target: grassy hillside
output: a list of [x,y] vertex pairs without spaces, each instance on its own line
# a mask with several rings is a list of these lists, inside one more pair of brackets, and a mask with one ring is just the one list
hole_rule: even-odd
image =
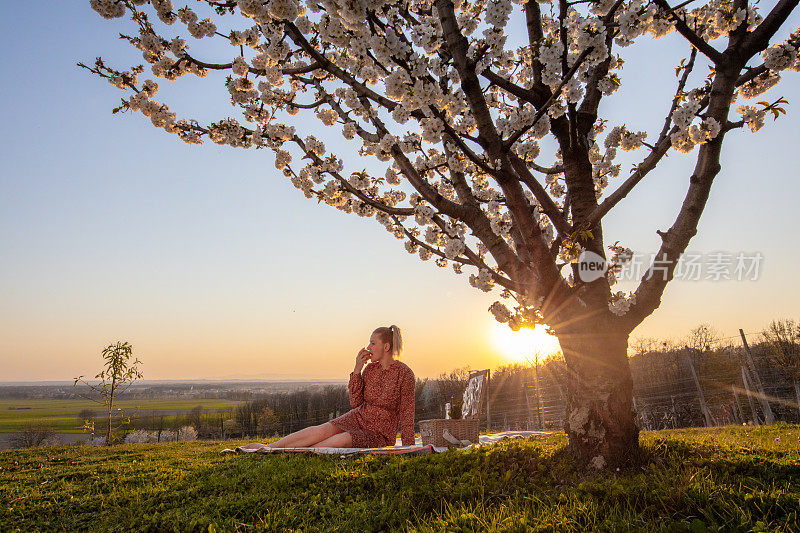
[[474,450],[415,457],[328,457],[299,454],[271,455],[220,455],[218,451],[232,443],[206,442],[124,445],[108,449],[100,447],[64,447],[0,453],[0,530],[14,530],[222,531],[266,529],[276,531],[576,531],[599,530],[632,531],[800,531],[800,426],[780,426],[763,429],[732,427],[642,433],[642,441],[649,460],[635,471],[589,476],[575,472],[563,451],[565,436],[557,435],[534,441],[513,441]]

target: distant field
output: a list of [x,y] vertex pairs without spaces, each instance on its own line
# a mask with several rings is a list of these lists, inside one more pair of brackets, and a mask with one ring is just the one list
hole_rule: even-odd
[[[89,400],[51,400],[0,400],[0,433],[12,433],[18,431],[30,422],[43,422],[53,427],[55,431],[65,433],[80,432],[77,416],[81,410],[88,409],[102,412],[103,406]],[[185,400],[121,400],[117,405],[126,411],[126,414],[148,414],[152,411],[156,411],[160,414],[173,416],[178,412],[186,412],[199,405],[206,411],[211,411],[228,409],[240,404],[240,401],[213,399],[189,399]]]

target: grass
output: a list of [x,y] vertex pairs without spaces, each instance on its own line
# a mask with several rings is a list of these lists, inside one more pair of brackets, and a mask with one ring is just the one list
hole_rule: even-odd
[[[11,433],[19,431],[31,422],[39,423],[48,425],[58,432],[67,433],[71,432],[80,433],[77,415],[82,409],[91,409],[99,413],[103,410],[103,405],[92,401],[79,399],[75,400],[57,399],[59,400],[0,400],[0,433]],[[149,415],[151,411],[158,413],[166,411],[173,415],[176,410],[188,411],[199,405],[208,410],[228,409],[242,403],[234,400],[214,399],[171,400],[155,400],[122,400],[114,403],[125,410],[138,409]]]
[[123,445],[115,447],[62,447],[0,452],[0,529],[11,531],[51,530],[176,531],[410,531],[431,532],[499,531],[512,532],[545,531],[800,531],[800,426],[777,425],[767,428],[726,427],[641,433],[642,446],[649,461],[631,471],[589,475],[575,471],[564,449],[565,435],[559,434],[533,441],[517,440],[471,450],[414,457],[281,455],[220,455],[218,451],[235,443],[217,442]]

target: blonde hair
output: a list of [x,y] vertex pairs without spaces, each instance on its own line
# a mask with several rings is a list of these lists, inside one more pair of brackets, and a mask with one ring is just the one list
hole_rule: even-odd
[[378,333],[383,343],[390,343],[390,350],[394,357],[399,357],[402,355],[403,349],[402,333],[399,327],[395,325],[392,325],[388,327],[379,327],[375,329],[373,333]]

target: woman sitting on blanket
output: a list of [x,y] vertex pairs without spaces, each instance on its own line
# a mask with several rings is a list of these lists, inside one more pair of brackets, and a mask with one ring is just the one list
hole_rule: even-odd
[[[375,328],[366,349],[362,348],[357,355],[354,371],[349,376],[348,388],[350,403],[354,409],[323,424],[308,427],[288,435],[267,446],[274,448],[315,447],[366,448],[391,446],[395,444],[398,427],[400,423],[402,445],[414,445],[415,379],[413,371],[404,363],[396,359],[402,352],[402,340],[400,328],[393,326]],[[247,444],[245,448],[263,445]]]

